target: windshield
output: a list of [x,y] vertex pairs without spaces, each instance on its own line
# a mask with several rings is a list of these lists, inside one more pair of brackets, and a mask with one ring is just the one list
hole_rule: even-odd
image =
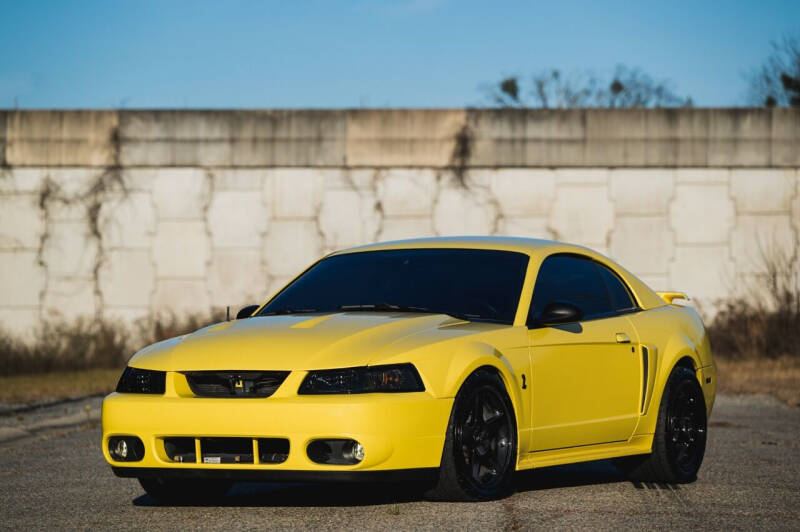
[[393,250],[358,252],[332,256],[318,262],[276,296],[259,314],[302,312],[329,312],[345,310],[398,310],[445,313],[469,319],[513,324],[528,262],[528,256],[518,252],[474,249],[399,249]]

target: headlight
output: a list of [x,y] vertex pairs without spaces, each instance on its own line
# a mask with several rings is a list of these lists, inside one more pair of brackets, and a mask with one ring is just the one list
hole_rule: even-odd
[[120,393],[162,394],[165,393],[166,372],[141,369],[132,367],[126,367],[117,385],[116,391]]
[[389,365],[313,371],[308,373],[298,390],[298,394],[312,395],[319,394],[352,394],[382,392],[411,392],[424,391],[424,386],[416,369],[412,364]]

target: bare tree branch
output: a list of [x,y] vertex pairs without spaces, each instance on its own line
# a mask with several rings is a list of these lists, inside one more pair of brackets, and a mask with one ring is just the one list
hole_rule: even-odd
[[531,76],[531,88],[527,91],[528,99],[523,99],[519,78],[515,76],[505,78],[485,90],[488,99],[495,105],[503,107],[562,108],[609,107],[656,107],[691,106],[691,98],[681,98],[673,92],[668,81],[656,81],[641,70],[618,66],[609,82],[602,82],[591,72],[579,72],[566,75],[557,69],[548,69]]
[[747,102],[753,105],[770,107],[779,106],[800,106],[800,43],[797,37],[786,36],[779,42],[771,42],[772,52],[761,66],[750,71],[746,76],[748,83]]

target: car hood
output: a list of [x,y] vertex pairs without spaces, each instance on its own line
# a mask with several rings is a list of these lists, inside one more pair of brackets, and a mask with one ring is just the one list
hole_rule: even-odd
[[481,323],[470,323],[442,314],[425,314],[361,312],[343,312],[339,313],[255,317],[216,324],[187,335],[159,342],[142,350],[131,359],[130,365],[141,368],[168,371],[209,370],[305,370],[360,366],[391,359],[393,355],[431,343],[480,332],[504,326]]

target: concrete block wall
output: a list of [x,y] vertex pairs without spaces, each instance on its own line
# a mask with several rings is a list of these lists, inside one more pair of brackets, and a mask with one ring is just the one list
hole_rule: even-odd
[[796,251],[800,229],[800,112],[783,110],[532,111],[394,110],[386,111],[252,111],[218,112],[140,111],[0,112],[0,325],[25,335],[41,320],[52,317],[100,316],[132,320],[165,310],[195,312],[262,301],[317,258],[330,251],[375,241],[439,235],[488,234],[550,238],[584,244],[612,256],[655,288],[686,290],[710,317],[717,303],[742,291],[742,287],[764,273],[762,253]]

